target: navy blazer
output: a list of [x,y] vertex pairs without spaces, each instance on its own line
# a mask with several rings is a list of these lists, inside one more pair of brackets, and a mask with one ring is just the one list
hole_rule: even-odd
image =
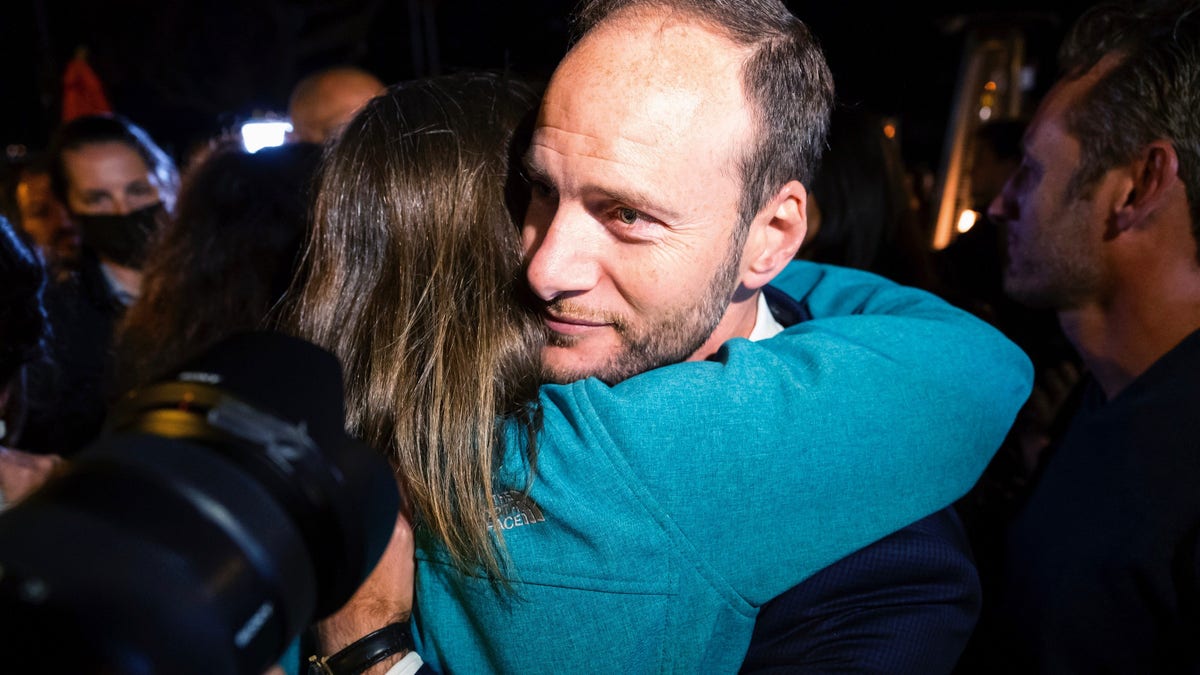
[[[769,673],[800,672],[829,673],[843,672],[927,675],[952,671],[977,621],[981,605],[980,583],[962,523],[950,507],[899,531],[835,563],[762,606],[741,672]],[[773,314],[781,324],[790,325],[810,318],[805,307],[768,287],[764,291]]]
[[741,672],[766,673],[874,673],[922,675],[951,672],[964,648],[979,616],[981,597],[979,581],[961,524],[952,508],[947,508],[891,535],[839,561],[762,606]]

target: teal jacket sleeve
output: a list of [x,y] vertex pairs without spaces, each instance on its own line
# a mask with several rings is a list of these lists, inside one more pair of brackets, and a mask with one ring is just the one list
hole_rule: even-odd
[[973,485],[1002,440],[1032,386],[1032,367],[1023,353],[993,328],[931,295],[855,270],[798,262],[789,266],[772,284],[808,307],[813,318],[762,342],[732,339],[709,361],[678,364],[648,372],[611,387],[595,380],[542,388],[545,422],[540,442],[553,444],[558,433],[590,446],[599,461],[610,462],[680,549],[690,551],[700,573],[722,592],[732,593],[757,606],[853,551],[950,504]]

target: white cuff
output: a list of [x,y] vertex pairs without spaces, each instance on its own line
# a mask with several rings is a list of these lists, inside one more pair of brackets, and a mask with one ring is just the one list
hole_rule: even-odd
[[425,664],[416,651],[410,651],[406,656],[392,666],[384,675],[414,675]]

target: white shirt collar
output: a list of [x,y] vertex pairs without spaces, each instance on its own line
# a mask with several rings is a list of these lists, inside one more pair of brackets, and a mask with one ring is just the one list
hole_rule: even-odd
[[766,300],[765,294],[759,291],[756,319],[755,324],[751,333],[748,338],[751,342],[770,338],[783,331],[784,327],[777,321],[770,310]]

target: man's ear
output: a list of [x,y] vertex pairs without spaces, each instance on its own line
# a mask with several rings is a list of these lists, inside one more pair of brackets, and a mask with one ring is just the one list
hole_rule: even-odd
[[1130,181],[1123,197],[1115,206],[1115,223],[1118,234],[1145,222],[1152,214],[1163,206],[1179,183],[1179,160],[1175,149],[1169,141],[1157,140],[1147,145],[1134,160],[1130,168]]
[[751,225],[743,258],[742,284],[747,288],[754,289],[760,288],[768,283],[794,259],[807,231],[807,219],[806,210],[808,197],[806,189],[799,181],[793,180],[781,187],[770,201],[759,211]]

